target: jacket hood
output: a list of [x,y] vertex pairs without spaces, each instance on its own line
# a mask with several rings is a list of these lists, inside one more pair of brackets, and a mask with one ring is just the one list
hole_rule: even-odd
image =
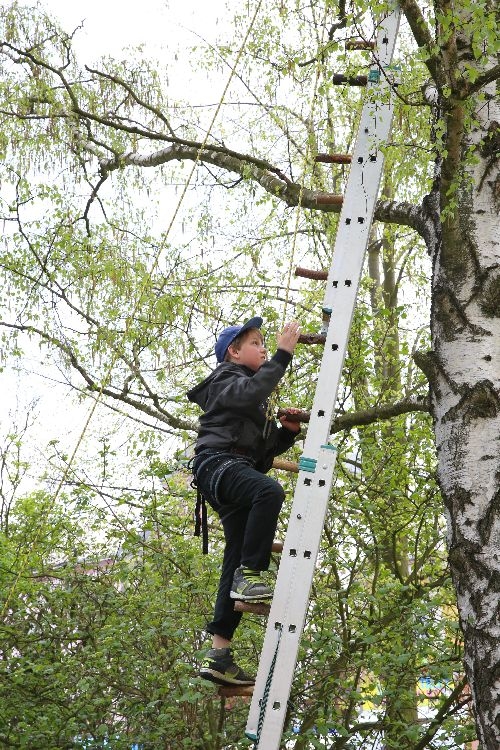
[[209,393],[211,384],[221,376],[231,373],[239,374],[243,371],[250,376],[255,373],[247,367],[229,362],[223,362],[209,375],[202,381],[187,392],[188,399],[199,406],[204,410],[206,410]]

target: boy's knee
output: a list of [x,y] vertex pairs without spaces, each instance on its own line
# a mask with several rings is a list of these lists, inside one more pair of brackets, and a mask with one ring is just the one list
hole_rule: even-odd
[[253,503],[265,507],[269,513],[273,511],[278,514],[285,499],[285,492],[281,485],[275,480],[269,477],[265,477],[265,481],[261,481],[258,490],[254,496]]

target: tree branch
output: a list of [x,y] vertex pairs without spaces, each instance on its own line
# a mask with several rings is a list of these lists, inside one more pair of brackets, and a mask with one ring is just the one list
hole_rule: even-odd
[[467,86],[467,95],[469,96],[477,92],[482,88],[488,84],[500,78],[500,63],[489,70],[488,70],[481,75],[472,83]]
[[400,0],[399,4],[409,24],[417,44],[420,49],[426,49],[428,53],[424,60],[424,62],[437,86],[441,87],[444,82],[440,73],[440,68],[437,57],[431,55],[431,50],[434,45],[434,41],[428,25],[416,1],[417,0]]
[[86,384],[88,389],[94,393],[98,392],[107,397],[120,401],[137,410],[174,428],[191,431],[195,431],[197,427],[194,423],[172,414],[160,405],[160,397],[150,391],[145,397],[150,398],[155,405],[156,409],[134,397],[124,390],[114,390],[113,386],[101,385],[95,377],[90,374],[80,362],[71,346],[56,337],[45,332],[33,326],[9,323],[0,320],[0,326],[17,330],[25,333],[37,335],[40,339],[57,348],[66,356],[72,368],[81,375]]
[[[429,397],[422,397],[410,398],[390,404],[382,404],[371,408],[348,413],[337,416],[333,421],[331,427],[331,435],[343,431],[348,431],[354,428],[368,425],[380,421],[389,419],[403,414],[417,412],[430,412],[430,406]],[[278,417],[285,415],[291,421],[306,423],[310,421],[310,413],[302,411],[297,414],[290,413],[285,409],[278,409]]]
[[[342,205],[341,196],[301,187],[300,184],[292,182],[276,168],[266,162],[227,149],[207,147],[202,149],[202,143],[191,146],[175,144],[148,155],[133,153],[123,154],[117,159],[101,159],[100,164],[101,174],[105,175],[115,170],[129,166],[135,166],[143,168],[159,166],[175,160],[188,160],[211,164],[219,168],[236,173],[247,179],[251,179],[258,183],[265,191],[292,207],[300,205],[304,208],[330,213],[339,213]],[[409,227],[421,234],[427,230],[420,206],[404,202],[378,201],[375,212],[375,219],[387,223],[393,223]]]
[[457,684],[450,694],[443,702],[441,706],[431,721],[425,733],[414,746],[414,750],[423,750],[429,746],[430,742],[440,728],[444,719],[459,710],[471,700],[470,694],[466,699],[460,700],[460,696],[462,695],[467,682],[464,676],[461,681]]

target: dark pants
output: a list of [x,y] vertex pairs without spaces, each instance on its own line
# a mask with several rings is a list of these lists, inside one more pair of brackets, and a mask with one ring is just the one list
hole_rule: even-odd
[[193,465],[199,489],[213,508],[217,511],[221,519],[225,537],[225,549],[213,620],[207,624],[207,631],[231,640],[242,614],[234,611],[234,601],[229,597],[235,569],[241,565],[254,570],[263,571],[269,568],[271,550],[280,510],[285,497],[283,488],[277,481],[254,469],[249,461],[234,459],[226,466],[217,485],[215,498],[213,493],[214,485],[212,479],[220,469],[221,462],[216,459],[207,464],[197,473],[196,469],[200,462],[199,458]]

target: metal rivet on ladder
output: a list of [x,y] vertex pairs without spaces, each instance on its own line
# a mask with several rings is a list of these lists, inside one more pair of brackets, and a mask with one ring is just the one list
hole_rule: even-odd
[[371,154],[370,153],[369,158],[371,162],[376,162],[377,157],[376,154]]
[[344,283],[346,285],[344,286],[350,287],[351,285],[351,281],[350,279],[346,279]]
[[296,632],[296,625],[290,625],[289,628],[289,632],[293,632],[292,633]]
[[345,222],[348,226],[351,222],[351,219],[350,218],[346,218]]
[[290,549],[290,553],[289,551],[290,556],[291,556],[295,557],[297,553],[296,554],[296,549]]
[[304,552],[304,558],[309,559],[311,558],[311,551],[307,550],[305,551]]
[[325,416],[325,414],[324,410],[318,410],[317,414],[320,418],[321,417]]
[[388,44],[389,41],[388,37],[384,37],[382,41],[383,44]]
[[282,624],[280,622],[276,621],[274,625],[274,626],[276,630],[280,630],[282,626]]
[[363,163],[364,160],[362,156],[358,157],[358,160],[357,160],[359,164]]
[[304,484],[308,486],[312,485],[311,484],[311,479],[309,478],[305,478],[304,480]]
[[296,516],[298,520],[301,520],[302,518],[301,514],[297,514],[297,516]]
[[[325,480],[319,480],[318,484],[319,484],[320,487],[325,486]],[[324,465],[323,468],[324,469],[326,470],[327,469],[327,465]]]
[[338,281],[336,280],[334,281],[332,281],[332,286],[335,288],[337,288],[338,284]]
[[364,217],[358,217],[358,222],[359,224],[363,224],[365,220]]
[[274,710],[278,710],[280,708],[281,704],[280,702],[276,701],[273,704],[273,708]]
[[334,351],[338,350],[338,345],[336,344],[332,344],[332,351]]
[[366,126],[364,130],[365,134],[368,134],[369,132],[369,130]]

